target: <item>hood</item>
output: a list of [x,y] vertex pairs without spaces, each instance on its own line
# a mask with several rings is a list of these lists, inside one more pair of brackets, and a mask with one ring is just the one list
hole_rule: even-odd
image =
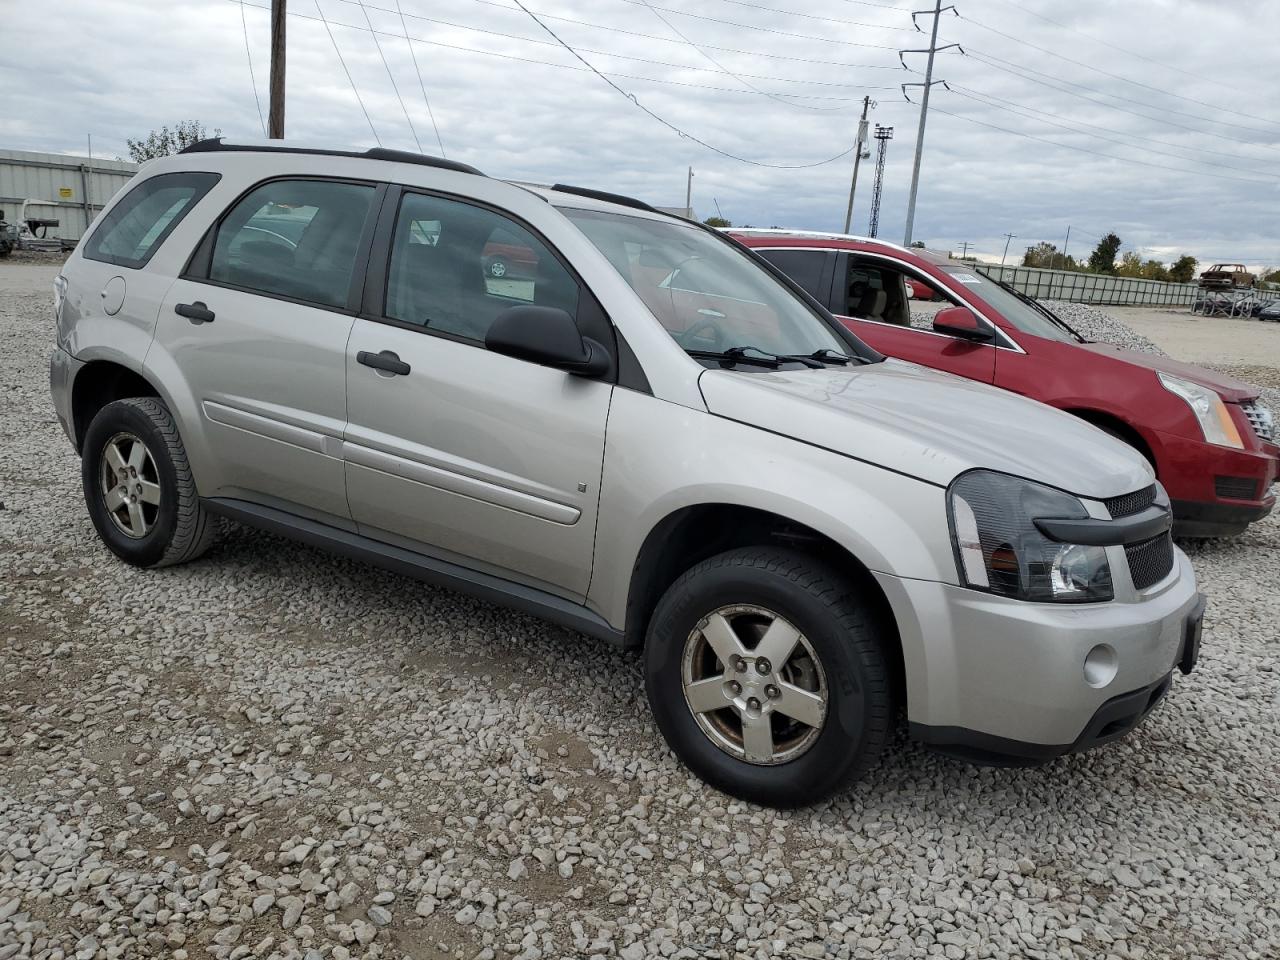
[[1124,349],[1101,343],[1083,343],[1080,347],[1113,359],[1158,372],[1165,372],[1216,391],[1226,401],[1239,402],[1257,397],[1260,393],[1257,388],[1223,374],[1161,355]]
[[1138,490],[1151,484],[1155,476],[1144,458],[1130,447],[1077,418],[1050,407],[997,388],[899,360],[860,366],[746,373],[708,368],[698,381],[709,412],[944,486],[965,470],[983,467],[1034,480],[1089,498],[1103,499]]

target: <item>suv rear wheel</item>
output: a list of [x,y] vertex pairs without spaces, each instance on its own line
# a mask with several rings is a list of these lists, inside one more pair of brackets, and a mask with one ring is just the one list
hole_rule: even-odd
[[889,673],[873,617],[845,580],[828,567],[794,550],[744,547],[702,561],[678,579],[658,602],[646,640],[646,689],[656,721],[674,751],[701,778],[732,795],[771,806],[790,807],[816,802],[859,777],[883,750],[893,713]]
[[82,453],[82,478],[88,513],[103,542],[122,560],[141,567],[161,567],[193,560],[205,551],[213,540],[215,521],[201,506],[185,451],[175,423],[166,406],[157,398],[128,398],[105,405],[93,419],[85,436]]

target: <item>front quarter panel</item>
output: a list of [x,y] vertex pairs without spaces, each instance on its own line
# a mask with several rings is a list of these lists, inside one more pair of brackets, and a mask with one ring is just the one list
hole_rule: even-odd
[[624,627],[631,577],[644,540],[660,521],[684,507],[725,503],[767,511],[814,529],[843,546],[869,569],[914,578],[956,583],[956,572],[949,536],[943,488],[753,427],[625,389],[616,390],[609,418],[595,564],[589,595],[589,603],[616,627]]

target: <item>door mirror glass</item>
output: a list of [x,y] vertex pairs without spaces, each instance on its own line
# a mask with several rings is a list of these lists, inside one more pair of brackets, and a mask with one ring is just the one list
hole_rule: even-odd
[[582,376],[601,376],[610,370],[611,359],[605,347],[597,341],[582,336],[572,316],[561,308],[528,305],[508,307],[498,315],[486,332],[485,347],[493,352],[544,365]]
[[950,307],[939,311],[935,316],[932,325],[935,332],[977,343],[988,343],[994,339],[994,333],[986,323],[982,321],[971,311],[964,307]]

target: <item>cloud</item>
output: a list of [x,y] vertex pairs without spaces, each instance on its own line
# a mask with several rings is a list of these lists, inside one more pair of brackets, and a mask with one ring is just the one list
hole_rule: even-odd
[[[1272,158],[1280,138],[1280,110],[1269,100],[1278,69],[1266,46],[1241,43],[1242,36],[1268,36],[1280,29],[1280,5],[1228,5],[1172,0],[1137,7],[1092,0],[1052,8],[1050,24],[1007,0],[997,0],[942,21],[941,38],[966,48],[938,55],[935,75],[953,86],[933,88],[914,235],[942,249],[964,242],[998,258],[1008,231],[1011,255],[1043,239],[1059,245],[1071,224],[1071,252],[1084,255],[1102,233],[1114,230],[1143,256],[1280,262],[1280,180]],[[419,69],[447,154],[505,178],[576,183],[632,194],[661,205],[683,205],[686,167],[694,167],[694,206],[702,217],[720,210],[735,222],[832,230],[842,226],[852,158],[808,169],[784,170],[733,161],[669,130],[587,69],[509,0],[400,0],[417,60],[416,68],[393,1],[318,0],[371,120],[366,121],[313,0],[289,0],[287,133],[292,138],[350,145],[374,145],[439,152],[418,79]],[[871,122],[895,126],[886,164],[880,236],[901,241],[919,108],[903,100],[898,85],[923,79],[901,69],[896,50],[927,45],[906,10],[836,0],[808,3],[796,12],[769,11],[781,0],[710,0],[694,5],[664,0],[522,0],[555,32],[654,114],[720,150],[767,164],[806,164],[849,149],[864,94],[879,101]],[[125,155],[125,139],[183,119],[196,119],[230,137],[262,137],[238,1],[95,0],[93,4],[15,4],[7,6],[0,59],[6,90],[0,141],[12,148],[82,153],[89,132],[100,155]],[[253,0],[242,8],[262,110],[267,111],[269,14]],[[853,229],[866,231],[875,157],[861,171]],[[26,52],[46,48],[54,36],[62,53],[34,65]],[[924,57],[909,53],[907,63],[922,70]]]

